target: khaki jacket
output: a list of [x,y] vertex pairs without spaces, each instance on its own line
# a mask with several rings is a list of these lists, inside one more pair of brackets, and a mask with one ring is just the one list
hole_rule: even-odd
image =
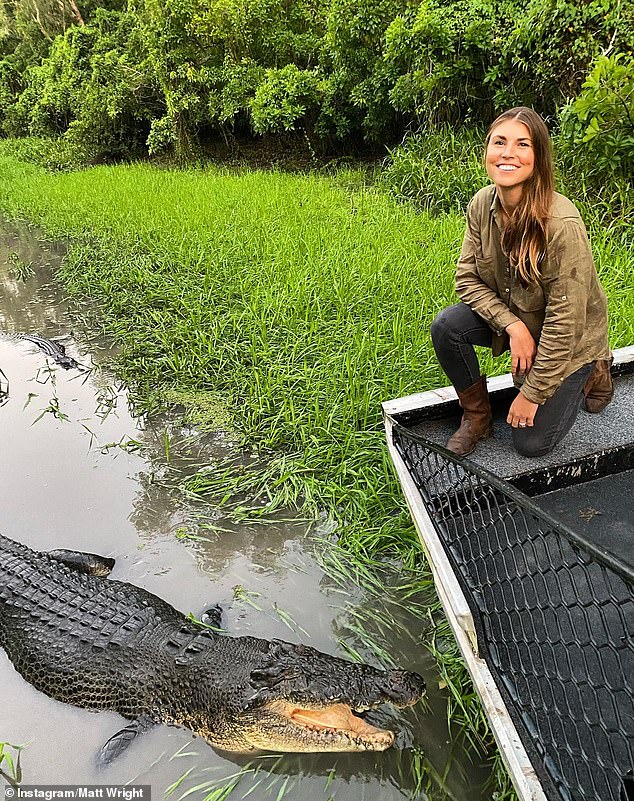
[[576,207],[561,194],[555,193],[548,228],[547,255],[541,267],[542,275],[540,282],[523,287],[513,272],[501,247],[501,208],[494,186],[490,185],[479,191],[468,204],[466,231],[456,275],[456,291],[460,299],[487,322],[493,331],[493,355],[499,355],[510,346],[505,328],[519,319],[525,323],[537,343],[537,351],[534,363],[522,385],[521,391],[530,402],[541,404],[553,395],[565,378],[590,361],[609,358],[606,297],[598,278],[584,224]]

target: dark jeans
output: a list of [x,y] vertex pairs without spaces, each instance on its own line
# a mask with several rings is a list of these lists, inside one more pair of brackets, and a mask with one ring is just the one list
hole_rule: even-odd
[[[431,326],[432,341],[440,364],[458,393],[462,392],[480,379],[480,369],[474,345],[492,347],[492,332],[487,323],[463,302],[443,309],[436,317]],[[526,456],[541,456],[550,452],[567,434],[576,420],[583,398],[583,388],[594,366],[592,361],[566,378],[554,395],[538,407],[532,427],[512,429],[513,445],[519,453]]]

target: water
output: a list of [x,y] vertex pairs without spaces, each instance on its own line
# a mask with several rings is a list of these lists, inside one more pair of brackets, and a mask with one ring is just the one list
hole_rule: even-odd
[[[24,226],[0,224],[0,331],[26,332],[59,339],[87,371],[65,371],[50,361],[32,343],[0,337],[0,391],[1,446],[0,501],[2,533],[37,549],[62,548],[92,551],[117,558],[112,577],[144,587],[188,614],[222,603],[229,633],[299,641],[343,657],[348,646],[376,665],[372,638],[402,667],[423,673],[428,682],[428,701],[411,710],[378,712],[374,722],[396,728],[398,746],[385,753],[233,756],[217,752],[187,731],[160,725],[136,740],[124,755],[102,773],[95,770],[94,757],[103,743],[126,723],[117,713],[95,713],[60,703],[34,690],[16,672],[0,650],[0,741],[26,745],[21,756],[24,783],[150,783],[155,800],[170,794],[175,800],[193,788],[190,798],[203,800],[213,788],[237,783],[231,798],[273,799],[432,799],[480,800],[483,771],[471,764],[464,750],[447,736],[445,695],[439,691],[432,661],[420,643],[422,619],[408,613],[400,599],[398,585],[404,579],[399,570],[385,568],[377,590],[346,578],[346,569],[325,568],[330,546],[314,543],[315,535],[328,536],[327,525],[309,530],[305,523],[282,522],[236,527],[222,518],[222,511],[182,495],[180,481],[202,466],[233,453],[236,445],[223,432],[200,436],[184,427],[176,415],[143,421],[131,413],[126,392],[102,366],[117,348],[84,327],[81,306],[68,301],[52,277],[64,254],[64,246],[39,239],[37,233]],[[32,266],[32,276],[17,280],[16,266]],[[332,565],[340,558],[334,548]]]

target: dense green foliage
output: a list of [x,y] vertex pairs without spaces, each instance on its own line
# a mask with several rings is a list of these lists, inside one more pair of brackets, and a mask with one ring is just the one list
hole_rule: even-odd
[[576,100],[564,109],[563,143],[567,145],[566,150],[580,161],[583,171],[592,175],[614,174],[632,177],[634,161],[634,60],[621,53],[609,57],[602,55],[597,58]]
[[129,0],[60,0],[1,0],[0,5],[0,127],[10,136],[62,134],[97,158],[168,151],[189,159],[208,138],[233,133],[270,134],[302,128],[321,147],[351,146],[363,139],[394,144],[411,127],[488,122],[503,106],[531,104],[553,121],[564,107],[561,123],[571,142],[587,148],[594,163],[604,170],[625,173],[631,164],[634,30],[634,5],[617,0],[364,0]]

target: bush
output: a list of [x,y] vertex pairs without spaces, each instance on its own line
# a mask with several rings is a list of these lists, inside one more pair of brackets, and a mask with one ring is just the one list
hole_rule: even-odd
[[486,80],[495,92],[494,98],[497,109],[517,105],[532,105],[544,115],[554,118],[559,107],[577,94],[593,62],[600,54],[616,50],[631,51],[634,47],[634,4],[615,0],[513,0],[502,0],[497,19],[509,20],[508,33],[497,40],[498,55]]
[[437,214],[452,211],[464,212],[469,199],[488,181],[482,158],[485,135],[484,129],[462,129],[456,133],[452,128],[445,126],[438,129],[421,130],[405,139],[401,146],[390,152],[381,178],[394,196],[400,199],[413,201],[418,207]]
[[90,152],[79,144],[71,142],[62,137],[49,138],[29,137],[24,137],[11,140],[4,145],[3,153],[7,155],[14,155],[17,159],[42,166],[50,171],[70,171],[86,166],[91,156]]
[[485,89],[484,80],[494,55],[493,38],[497,27],[493,10],[488,3],[457,2],[422,2],[410,15],[397,17],[387,30],[384,58],[391,67],[394,78],[390,93],[390,101],[396,109],[414,116],[418,124],[461,123],[468,117],[487,118],[491,113],[490,90]]
[[326,82],[323,104],[317,129],[324,136],[333,135],[338,138],[354,137],[362,132],[367,139],[377,142],[402,134],[402,124],[389,98],[389,92],[394,80],[393,69],[383,58],[386,32],[395,18],[407,12],[412,0],[330,0],[327,15],[327,27],[319,60],[319,69]]
[[134,18],[127,14],[103,11],[96,13],[93,24],[80,27],[73,26],[52,42],[48,57],[39,65],[30,67],[24,77],[26,87],[16,102],[5,110],[4,130],[11,136],[29,135],[46,137],[63,135],[71,142],[89,149],[95,158],[124,156],[139,149],[147,136],[151,119],[160,105],[153,82],[140,56],[138,36]]
[[279,70],[268,70],[265,79],[258,87],[251,105],[253,128],[256,133],[279,132],[293,130],[298,121],[305,117],[308,110],[318,106],[319,90],[319,78],[313,71],[299,70],[294,64],[289,64]]
[[631,179],[634,160],[634,56],[620,53],[609,57],[602,55],[597,58],[590,73],[583,84],[581,93],[574,101],[566,105],[561,114],[561,141],[570,162],[580,162],[588,173],[610,173]]
[[[627,77],[621,67],[630,66],[634,41],[634,4],[617,0],[421,0],[135,0],[120,10],[123,0],[87,0],[86,25],[58,25],[46,38],[29,14],[21,23],[17,11],[0,35],[0,121],[9,135],[47,135],[65,133],[75,141],[86,140],[97,154],[116,157],[137,151],[147,143],[151,152],[172,151],[183,161],[198,154],[199,136],[223,132],[230,126],[250,133],[282,132],[301,125],[330,145],[358,145],[361,138],[380,144],[397,142],[408,128],[439,125],[486,124],[500,109],[524,103],[554,120],[558,109],[581,90],[583,100],[572,111],[585,126],[581,144],[594,147],[601,169],[622,169],[629,156],[629,135],[617,120],[617,108],[595,88],[581,86],[593,62],[602,53],[631,53],[596,65],[606,73],[595,78],[609,93],[627,98]],[[583,102],[602,105],[600,111],[583,109]],[[93,3],[104,1],[115,8],[93,8]],[[24,14],[31,6],[24,0],[17,1]],[[604,152],[598,146],[607,131]]]
[[8,110],[17,100],[23,88],[22,80],[22,76],[17,66],[8,59],[0,59],[0,124],[1,126]]

